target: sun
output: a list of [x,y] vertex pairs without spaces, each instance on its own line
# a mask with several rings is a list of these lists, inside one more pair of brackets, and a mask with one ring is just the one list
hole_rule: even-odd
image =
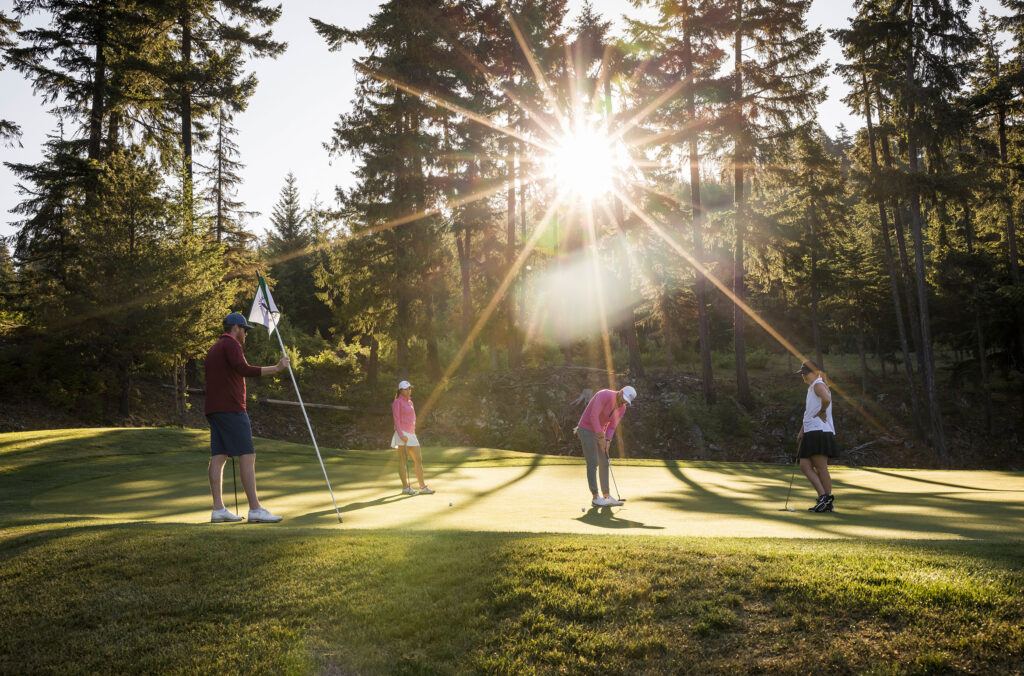
[[621,143],[617,143],[601,128],[583,124],[576,127],[559,138],[551,155],[549,165],[549,178],[555,182],[563,192],[585,201],[593,201],[611,193],[627,162],[627,155]]

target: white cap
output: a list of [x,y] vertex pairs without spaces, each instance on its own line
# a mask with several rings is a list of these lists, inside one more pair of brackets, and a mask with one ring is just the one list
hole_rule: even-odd
[[402,380],[398,385],[398,389],[401,390],[409,388],[413,387],[412,386],[407,380]]
[[629,406],[635,398],[637,394],[636,390],[631,386],[626,386],[621,390],[623,398]]

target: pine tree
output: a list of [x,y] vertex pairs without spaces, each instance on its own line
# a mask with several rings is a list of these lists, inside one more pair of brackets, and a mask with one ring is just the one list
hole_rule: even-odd
[[939,407],[925,265],[924,221],[920,183],[922,172],[921,149],[935,149],[950,130],[937,122],[951,119],[950,107],[955,105],[950,94],[959,91],[963,84],[969,62],[967,57],[977,41],[966,21],[966,9],[955,5],[951,0],[919,0],[904,4],[895,16],[902,41],[898,43],[904,66],[903,79],[900,86],[891,93],[903,127],[907,147],[909,220],[914,252],[916,289],[921,331],[921,349],[924,367],[922,375],[927,396],[934,447],[943,460],[947,455],[941,412]]
[[[850,87],[850,93],[844,100],[854,110],[865,115],[869,163],[866,163],[861,173],[865,187],[863,197],[873,200],[876,205],[881,239],[890,281],[893,306],[908,392],[910,396],[915,427],[921,432],[922,411],[918,387],[915,381],[905,320],[900,298],[900,281],[893,252],[889,216],[886,205],[894,196],[884,187],[892,183],[884,180],[878,156],[878,141],[873,117],[872,100],[880,82],[889,77],[885,40],[879,39],[885,35],[885,15],[875,2],[861,2],[857,6],[858,13],[851,21],[851,28],[832,33],[844,47],[844,54],[850,62],[836,67]],[[888,155],[888,141],[884,140],[884,152]],[[898,217],[898,211],[894,209],[894,214]]]
[[[17,43],[10,36],[20,28],[20,23],[10,18],[0,10],[0,72],[5,67],[6,52]],[[11,120],[0,119],[0,145],[12,146],[16,144],[20,145],[19,138],[21,134],[20,126]]]
[[[533,70],[534,65],[548,83],[559,80],[565,69],[567,35],[564,27],[568,12],[566,0],[558,0],[542,3],[531,0],[515,0],[510,2],[492,2],[484,5],[479,13],[481,30],[480,52],[485,56],[481,60],[492,77],[492,109],[518,133],[533,133],[549,141],[558,128],[550,102]],[[504,135],[494,136],[472,122],[472,135],[482,140],[493,137],[490,143],[494,155],[503,159],[503,167],[496,165],[493,178],[506,181],[505,220],[505,270],[510,270],[519,253],[519,241],[526,238],[528,214],[527,200],[532,197],[542,201],[542,189],[529,179],[538,172],[535,149],[521,140]],[[515,324],[515,304],[522,301],[523,278],[521,274],[515,286],[509,288],[505,304],[510,368],[521,364],[522,332]],[[482,290],[486,296],[495,290],[486,284]],[[526,47],[520,44],[516,32],[522,37]],[[481,175],[484,180],[490,177],[486,171]]]
[[[733,0],[732,34],[733,65],[730,77],[731,88],[725,122],[732,141],[731,166],[734,194],[734,240],[733,293],[740,302],[746,297],[744,277],[746,225],[751,218],[746,205],[749,170],[756,166],[759,156],[773,140],[790,128],[794,120],[802,121],[811,118],[815,106],[824,96],[820,83],[824,73],[824,64],[813,65],[825,38],[820,30],[806,28],[805,17],[810,7],[810,0]],[[737,302],[734,306],[734,346],[738,399],[747,406],[752,403],[746,364],[744,334],[745,316]]]
[[244,110],[257,84],[255,73],[243,73],[246,58],[274,58],[284,51],[286,44],[274,40],[270,29],[280,16],[281,6],[269,6],[262,0],[144,0],[153,34],[160,40],[146,53],[137,55],[137,67],[161,82],[160,107],[153,114],[161,128],[160,136],[164,143],[171,138],[171,129],[177,129],[175,147],[187,203],[192,202],[193,162],[199,147],[210,137],[210,125],[215,123],[223,106],[232,114]]
[[825,148],[825,136],[822,130],[806,126],[798,130],[790,145],[781,149],[764,173],[764,189],[767,194],[760,197],[764,204],[761,210],[783,235],[781,239],[788,244],[788,275],[798,281],[797,286],[797,299],[810,310],[809,324],[817,363],[823,364],[824,352],[821,331],[821,308],[823,290],[836,287],[828,278],[829,260],[834,259],[840,230],[848,220],[845,198],[845,187],[839,159],[829,155]]
[[211,224],[211,237],[218,244],[224,245],[226,277],[231,279],[241,277],[251,278],[251,268],[254,261],[255,252],[252,245],[256,237],[245,229],[244,219],[255,217],[257,212],[245,210],[244,203],[236,199],[237,187],[241,182],[241,171],[245,166],[239,159],[240,152],[234,140],[237,130],[226,107],[222,105],[219,109],[211,140],[209,164],[200,163],[200,174],[208,187],[204,194],[207,210],[206,214]]
[[[1003,7],[1012,13],[989,22],[987,14],[982,15],[981,35],[983,39],[983,52],[977,77],[982,110],[988,114],[994,114],[995,128],[1000,168],[996,176],[1001,184],[999,199],[1003,206],[1004,232],[1007,259],[1012,287],[1007,294],[1012,300],[1016,322],[1018,363],[1020,370],[1024,372],[1024,280],[1021,273],[1016,214],[1020,206],[1020,189],[1021,179],[1020,160],[1021,146],[1013,147],[1013,137],[1009,132],[1009,118],[1020,116],[1024,109],[1021,104],[1021,98],[1024,93],[1024,0],[1001,0]],[[1012,45],[1005,65],[995,31],[996,27],[1010,34]]]
[[28,78],[46,103],[56,103],[55,113],[80,125],[82,133],[73,135],[65,141],[69,154],[83,154],[90,162],[90,172],[86,177],[87,200],[96,198],[96,180],[104,152],[104,131],[112,110],[122,106],[117,91],[110,87],[115,72],[122,81],[126,76],[124,62],[111,63],[112,56],[126,52],[126,45],[132,42],[137,19],[125,2],[99,2],[95,0],[19,0],[15,6],[19,17],[42,12],[49,17],[48,23],[21,31],[22,44],[9,50],[9,63]]
[[[655,24],[631,23],[634,42],[643,47],[645,57],[654,59],[648,76],[654,80],[651,94],[670,88],[680,81],[685,83],[678,97],[669,101],[654,113],[654,122],[671,129],[681,129],[687,155],[688,199],[695,259],[705,265],[705,228],[706,216],[702,197],[701,150],[715,122],[714,103],[720,99],[721,87],[717,74],[725,59],[725,53],[718,43],[727,32],[730,13],[726,4],[718,0],[669,0],[654,3],[659,13],[659,21]],[[706,403],[714,404],[717,399],[712,370],[707,280],[699,268],[695,273],[694,291],[696,303],[704,398]],[[669,137],[671,151],[675,137]]]
[[[15,287],[17,280],[17,274],[5,239],[0,238],[0,316],[1,318],[6,310],[12,305],[11,300],[15,293]],[[0,318],[0,336],[6,330],[5,323]]]
[[356,63],[359,75],[353,111],[338,120],[329,147],[333,153],[358,153],[361,163],[356,172],[358,183],[354,189],[338,195],[347,202],[343,210],[355,216],[352,235],[377,241],[353,248],[373,244],[379,253],[362,259],[362,264],[386,284],[388,303],[372,302],[372,306],[394,310],[379,330],[394,338],[397,376],[406,377],[410,368],[409,343],[418,325],[428,345],[437,339],[430,319],[418,320],[415,309],[431,303],[431,285],[419,286],[418,280],[435,277],[441,251],[438,219],[431,208],[439,187],[430,170],[441,156],[444,123],[453,113],[409,92],[427,92],[432,97],[457,102],[458,74],[448,66],[460,60],[453,54],[452,35],[441,30],[454,12],[453,25],[459,26],[458,8],[440,0],[394,1],[385,2],[366,27],[352,31],[313,19],[314,27],[335,52],[349,42],[365,45],[370,54]]

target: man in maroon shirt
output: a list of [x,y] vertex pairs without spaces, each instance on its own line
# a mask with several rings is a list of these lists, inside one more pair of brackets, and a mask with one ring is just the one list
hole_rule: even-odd
[[279,522],[283,517],[274,515],[261,506],[257,496],[254,465],[255,456],[250,423],[246,410],[246,398],[245,377],[258,377],[279,372],[288,367],[289,359],[285,355],[276,366],[264,367],[250,366],[245,359],[242,347],[245,342],[247,330],[253,328],[240,313],[231,313],[223,321],[224,332],[208,353],[205,362],[206,386],[205,413],[210,425],[211,435],[211,457],[208,474],[213,500],[212,523],[241,521],[242,517],[225,508],[222,496],[223,468],[229,456],[239,458],[242,481],[249,505],[248,522]]

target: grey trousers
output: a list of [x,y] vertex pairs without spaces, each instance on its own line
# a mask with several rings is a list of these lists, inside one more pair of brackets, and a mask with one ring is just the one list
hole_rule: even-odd
[[600,468],[600,482],[602,490],[601,495],[606,495],[610,493],[609,486],[609,461],[607,455],[601,451],[598,445],[596,432],[580,427],[576,431],[581,441],[586,462],[587,479],[590,490],[593,494],[598,495],[597,475],[596,469]]

